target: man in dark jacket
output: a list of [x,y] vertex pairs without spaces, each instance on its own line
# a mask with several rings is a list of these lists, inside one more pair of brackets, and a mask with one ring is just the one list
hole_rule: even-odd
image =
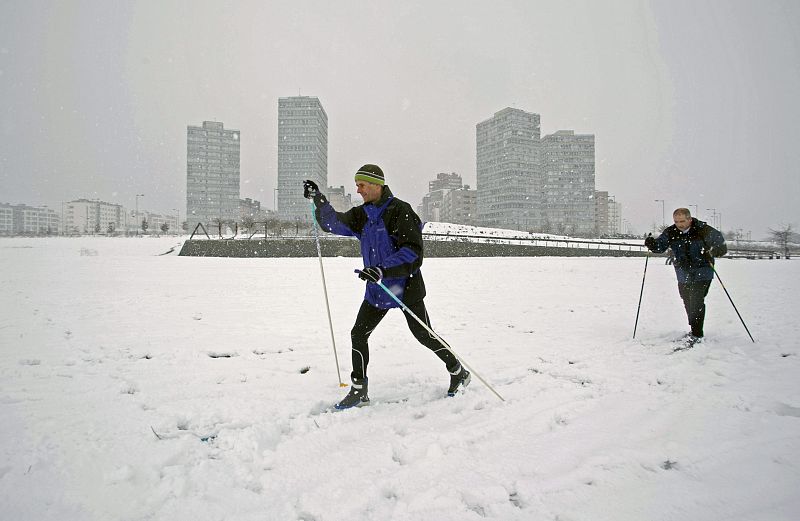
[[[355,173],[355,183],[364,203],[345,212],[336,212],[313,181],[304,181],[304,196],[313,199],[316,207],[315,217],[325,231],[344,236],[353,236],[359,239],[364,269],[359,271],[359,277],[366,282],[365,296],[351,332],[352,346],[352,386],[349,393],[335,408],[342,409],[369,404],[367,368],[369,360],[368,338],[389,310],[401,306],[378,285],[379,280],[413,313],[431,327],[424,303],[425,287],[420,269],[423,259],[422,222],[409,204],[394,197],[385,180],[383,171],[376,165],[366,164]],[[449,397],[470,382],[470,374],[447,347],[433,336],[404,310],[409,329],[417,340],[436,354],[444,363],[450,374]]]
[[683,301],[691,331],[684,339],[688,346],[693,345],[705,335],[703,329],[705,313],[705,305],[704,300],[714,276],[714,258],[722,256],[728,252],[723,235],[718,231],[704,222],[692,217],[688,209],[680,207],[673,212],[673,220],[675,224],[665,229],[658,238],[648,237],[645,241],[645,246],[654,253],[661,253],[671,248],[673,256],[673,263],[677,278],[679,293]]

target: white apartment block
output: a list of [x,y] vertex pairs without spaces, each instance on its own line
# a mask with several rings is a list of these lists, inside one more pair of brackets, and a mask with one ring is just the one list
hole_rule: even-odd
[[354,207],[362,205],[362,201],[360,196],[356,196],[355,201],[352,195],[346,192],[344,186],[337,187],[328,187],[325,193],[330,203],[337,212],[345,212]]
[[614,236],[621,234],[621,205],[615,201],[615,196],[609,195],[607,191],[595,191],[596,225],[596,230],[597,236]]
[[463,180],[461,176],[454,172],[450,173],[438,173],[436,179],[429,182],[428,193],[438,190],[448,189],[459,189],[463,187]]
[[442,222],[441,210],[446,190],[438,189],[425,194],[418,209],[419,218],[424,222]]
[[223,123],[204,121],[201,127],[187,126],[187,221],[189,228],[195,227],[201,221],[206,227],[220,221],[231,222],[237,221],[239,216],[240,180],[240,131],[233,129],[225,129]]
[[63,203],[63,234],[87,234],[100,233],[104,234],[121,232],[126,229],[127,223],[124,208],[120,205],[97,200],[80,199]]
[[5,203],[0,203],[0,235],[11,235],[13,232],[13,209],[12,205]]
[[628,232],[622,229],[622,204],[615,200],[614,196],[609,196],[608,209],[608,231],[609,235],[619,235]]
[[429,191],[424,197],[418,209],[419,216],[423,222],[442,222],[473,225],[477,223],[477,191],[470,190],[468,186],[463,185],[462,177],[455,173],[438,173],[436,179],[429,182]]
[[540,115],[518,109],[504,108],[489,119],[476,125],[477,212],[480,223],[485,226],[530,230],[536,229],[540,224],[540,203],[541,197],[539,168],[540,158]]
[[594,135],[577,135],[571,130],[561,130],[542,138],[542,190],[545,202],[543,216],[542,231],[552,233],[582,236],[592,236],[596,233],[595,220],[595,156]]
[[440,218],[441,222],[469,225],[477,225],[477,190],[469,190],[469,186],[465,186],[459,189],[447,190],[443,197],[440,212]]
[[278,98],[278,168],[277,211],[281,219],[291,221],[299,218],[310,225],[311,221],[311,208],[308,201],[303,196],[303,181],[309,179],[313,181],[321,188],[327,186],[328,128],[328,116],[317,97],[298,96]]
[[[129,223],[133,224],[129,227],[129,232],[138,233],[145,233],[142,229],[142,222],[146,220],[147,226],[146,235],[166,233],[179,233],[179,229],[178,215],[163,214],[149,211],[140,210],[137,220],[134,210],[129,213]],[[163,224],[167,224],[167,230],[165,233],[162,229]]]
[[608,220],[609,212],[609,196],[607,191],[595,191],[594,201],[595,203],[595,233],[597,237],[608,235],[609,233],[609,224]]
[[428,192],[424,197],[418,209],[418,214],[423,222],[453,222],[451,221],[444,221],[442,215],[442,207],[445,195],[449,190],[459,189],[463,187],[463,181],[461,176],[454,172],[452,173],[438,173],[436,179],[429,181]]
[[0,203],[0,235],[10,235],[14,234],[31,235],[43,235],[58,234],[60,226],[60,218],[56,212],[46,207],[33,207],[23,204],[13,205],[5,203]]
[[255,221],[264,221],[268,214],[262,209],[260,201],[249,198],[240,199],[239,206],[239,222],[244,222],[244,219],[251,218]]

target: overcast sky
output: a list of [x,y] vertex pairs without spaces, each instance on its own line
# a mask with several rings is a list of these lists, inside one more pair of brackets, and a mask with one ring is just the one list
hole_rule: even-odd
[[661,198],[665,201],[667,223],[674,207],[696,205],[700,218],[711,221],[711,207],[721,214],[722,228],[752,230],[753,239],[782,224],[800,225],[800,146],[796,145],[800,108],[800,3],[792,0],[714,1],[377,1],[32,1],[0,0],[0,202],[59,205],[63,201],[86,196],[133,207],[135,193],[145,193],[139,208],[185,214],[186,128],[210,119],[241,131],[241,196],[255,198],[271,209],[277,169],[277,99],[298,94],[319,97],[329,117],[329,184],[352,187],[354,171],[365,162],[381,164],[396,195],[417,205],[437,172],[456,172],[475,188],[475,125],[508,106],[540,114],[543,136],[564,128],[596,135],[596,189],[609,191],[623,205],[623,217],[639,233],[662,219]]

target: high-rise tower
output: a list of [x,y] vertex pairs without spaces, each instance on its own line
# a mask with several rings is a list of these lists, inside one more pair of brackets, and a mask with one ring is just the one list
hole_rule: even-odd
[[544,229],[549,232],[587,237],[592,236],[596,233],[595,215],[595,149],[594,134],[577,135],[571,130],[560,130],[542,139],[542,171],[545,195],[547,203],[544,213]]
[[206,227],[222,222],[236,222],[239,216],[240,180],[240,131],[231,129],[225,129],[223,123],[204,121],[202,127],[187,126],[187,224],[191,230],[201,221]]
[[477,198],[477,212],[480,223],[485,226],[510,228],[522,230],[536,230],[540,224],[541,179],[539,166],[540,156],[540,115],[518,109],[506,108],[476,126]]
[[327,188],[328,121],[327,116],[318,98],[314,97],[299,96],[279,98],[278,107],[278,166],[277,211],[281,219],[310,221],[311,216],[309,202],[303,198],[302,182],[307,179],[314,180],[322,190]]

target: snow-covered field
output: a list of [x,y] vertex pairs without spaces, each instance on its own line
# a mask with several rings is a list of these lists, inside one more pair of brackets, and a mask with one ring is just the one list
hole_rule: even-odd
[[[720,260],[717,268],[756,341],[752,344],[721,287],[715,282],[709,294],[705,344],[671,356],[669,342],[687,329],[671,266],[650,259],[636,341],[631,339],[644,262],[641,258],[518,258],[428,259],[424,266],[432,324],[454,349],[506,399],[502,402],[475,379],[463,395],[444,399],[448,376],[436,358],[413,340],[399,311],[392,311],[373,335],[370,380],[372,407],[335,413],[325,411],[347,391],[339,388],[317,259],[224,259],[177,257],[179,239],[0,239],[0,517],[4,520],[583,520],[796,520],[800,511],[800,323],[800,265],[795,261]],[[353,274],[357,259],[337,258],[324,260],[342,377],[350,375],[349,333],[364,287]]]

